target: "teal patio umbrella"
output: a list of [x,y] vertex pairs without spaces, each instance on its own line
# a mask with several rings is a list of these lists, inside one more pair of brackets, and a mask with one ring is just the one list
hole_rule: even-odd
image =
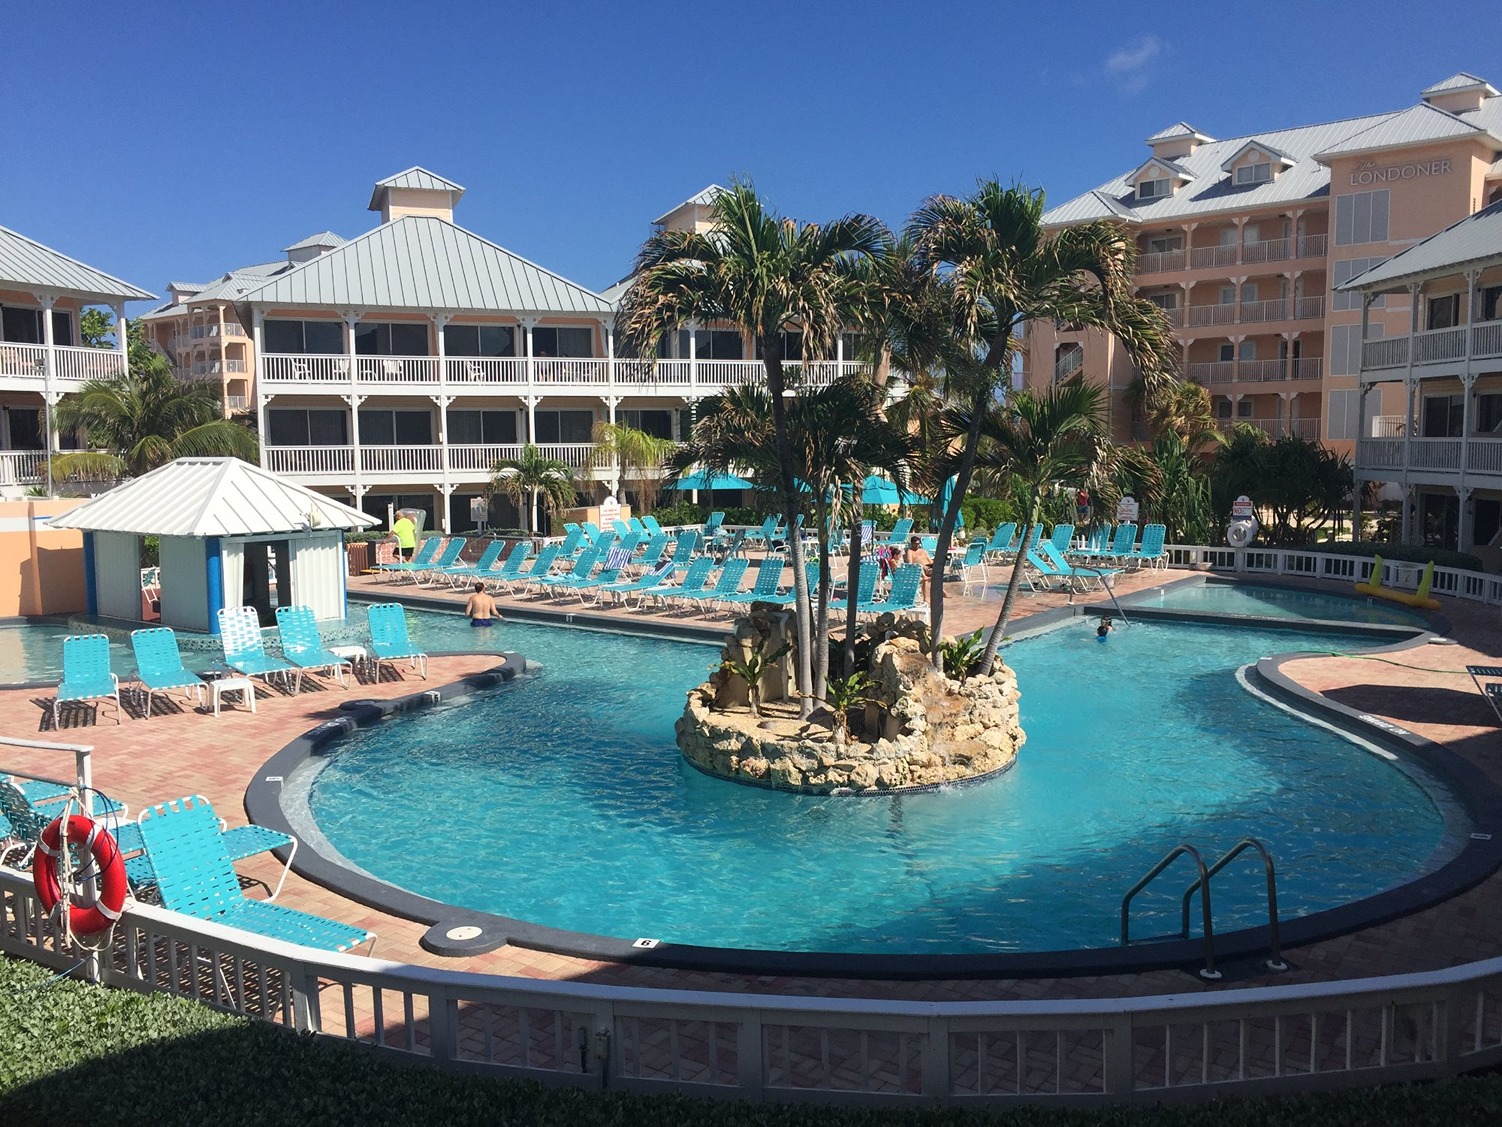
[[928,504],[928,498],[905,490],[900,490],[894,482],[882,476],[873,474],[867,477],[863,483],[861,499],[863,504],[884,505],[913,504]]
[[670,488],[678,491],[709,490],[744,490],[757,488],[752,482],[733,474],[713,473],[700,470],[681,478]]

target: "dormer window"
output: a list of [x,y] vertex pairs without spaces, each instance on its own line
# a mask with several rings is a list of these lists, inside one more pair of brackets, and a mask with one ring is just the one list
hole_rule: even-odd
[[1168,196],[1172,194],[1172,181],[1166,177],[1139,181],[1137,185],[1137,195],[1140,200],[1150,200]]
[[1272,178],[1272,162],[1264,162],[1244,164],[1236,168],[1234,174],[1234,183],[1239,186],[1270,182]]

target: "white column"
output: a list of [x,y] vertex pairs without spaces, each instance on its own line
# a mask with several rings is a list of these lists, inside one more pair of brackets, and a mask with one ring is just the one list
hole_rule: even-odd
[[535,420],[535,406],[539,397],[536,392],[536,376],[533,329],[538,323],[537,318],[522,318],[520,322],[525,331],[525,365],[527,390],[525,398],[527,406],[527,443],[535,445],[536,441]]
[[267,463],[265,448],[268,442],[267,404],[270,398],[263,393],[263,348],[264,336],[263,327],[264,313],[259,307],[252,307],[252,345],[254,352],[254,368],[253,375],[256,399],[257,422],[261,447],[261,464],[264,468]]
[[451,471],[450,464],[447,410],[451,398],[447,393],[446,347],[443,330],[451,318],[449,314],[436,314],[431,317],[435,336],[440,389],[440,394],[434,397],[439,409],[439,432],[441,487],[445,496],[441,525],[443,532],[448,534],[452,533],[449,500],[453,487],[450,478]]
[[697,324],[690,322],[688,327],[689,363],[690,388],[691,392],[698,386],[697,344],[696,339]]
[[43,325],[44,359],[44,420],[46,459],[46,477],[47,493],[49,497],[54,496],[54,483],[52,465],[53,453],[60,448],[53,426],[52,415],[56,397],[53,389],[56,365],[54,330],[52,315],[55,299],[47,295],[37,295],[42,308],[41,318]]
[[116,315],[116,333],[117,341],[116,348],[120,355],[121,375],[127,374],[129,370],[128,331],[128,323],[125,316],[125,302],[118,302],[112,308]]
[[349,389],[347,397],[350,406],[353,471],[356,496],[364,497],[362,454],[358,413],[363,398],[358,394],[357,387],[356,326],[359,320],[358,312],[347,312],[343,317],[345,328],[345,350],[349,379]]
[[1404,540],[1406,544],[1409,523],[1406,497],[1408,485],[1408,473],[1411,465],[1412,439],[1415,426],[1415,383],[1413,371],[1413,357],[1419,314],[1419,306],[1423,286],[1418,283],[1409,283],[1407,287],[1410,304],[1410,326],[1404,382],[1406,393],[1406,410],[1404,430],[1403,483],[1405,494],[1404,523]]

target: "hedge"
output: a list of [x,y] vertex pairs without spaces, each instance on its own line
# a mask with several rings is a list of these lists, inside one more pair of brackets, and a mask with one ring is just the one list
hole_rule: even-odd
[[1411,562],[1425,564],[1431,561],[1438,567],[1446,567],[1480,572],[1485,571],[1484,563],[1476,556],[1466,553],[1418,545],[1366,542],[1334,541],[1299,546],[1293,550],[1341,555],[1362,556],[1380,555],[1387,561]]
[[1201,1107],[1121,1108],[1097,1112],[1024,1106],[998,1111],[963,1109],[884,1109],[717,1102],[691,1097],[600,1093],[486,1078],[411,1064],[327,1038],[299,1035],[249,1019],[231,1017],[182,999],[101,988],[70,980],[49,982],[50,972],[29,962],[0,957],[0,1123],[10,1126],[80,1122],[122,1125],[342,1125],[460,1123],[585,1127],[644,1124],[672,1127],[957,1127],[964,1124],[1147,1127],[1247,1127],[1277,1123],[1289,1127],[1345,1127],[1381,1123],[1420,1127],[1461,1127],[1502,1122],[1502,1077],[1491,1075],[1429,1085],[1393,1087],[1288,1099],[1223,1101]]

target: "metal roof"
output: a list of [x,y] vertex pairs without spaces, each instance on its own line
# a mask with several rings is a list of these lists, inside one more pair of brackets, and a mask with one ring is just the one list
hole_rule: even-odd
[[303,531],[310,528],[353,529],[379,524],[378,519],[237,458],[181,458],[120,485],[51,520],[49,527],[154,535],[202,537],[255,535]]
[[207,288],[206,284],[184,282],[180,281],[169,281],[167,288],[170,290],[176,290],[184,292],[197,292]]
[[86,300],[154,300],[156,296],[8,229],[0,226],[0,282],[24,289],[36,289],[80,297]]
[[1426,98],[1432,95],[1478,88],[1484,88],[1489,92],[1488,96],[1497,96],[1498,92],[1485,80],[1467,72],[1460,72],[1423,90],[1420,96]]
[[[1386,118],[1370,127],[1320,151],[1315,158],[1323,161],[1329,158],[1445,140],[1471,134],[1482,140],[1488,136],[1486,131],[1460,117],[1427,104],[1421,103]],[[1502,145],[1496,137],[1491,140]]]
[[211,301],[235,302],[241,299],[245,293],[263,284],[270,278],[289,271],[294,267],[286,260],[277,262],[250,266],[231,271],[197,293],[185,298],[183,305],[189,305]]
[[1340,290],[1351,290],[1394,287],[1423,277],[1456,273],[1465,266],[1487,260],[1502,261],[1502,201],[1465,218],[1379,264],[1336,288]]
[[1295,159],[1271,145],[1255,139],[1246,142],[1222,162],[1220,169],[1225,172],[1230,173],[1235,162],[1244,154],[1250,150],[1255,150],[1266,154],[1271,158],[1289,167],[1296,163]]
[[335,248],[344,244],[348,240],[330,231],[324,231],[308,237],[284,248],[284,253],[305,249],[326,248]]
[[1200,132],[1184,121],[1179,121],[1173,125],[1157,132],[1145,139],[1148,144],[1185,137],[1196,138],[1203,142],[1209,142],[1216,139]]
[[1136,180],[1144,170],[1152,166],[1157,166],[1167,170],[1185,181],[1192,181],[1197,179],[1196,175],[1182,164],[1172,159],[1157,157],[1150,157],[1129,174],[1129,179]]
[[726,189],[716,184],[710,184],[699,192],[680,203],[655,219],[654,223],[662,223],[673,214],[686,207],[692,205],[696,207],[707,207],[712,205],[719,194],[723,193]]
[[418,165],[376,182],[367,210],[380,211],[382,197],[388,189],[412,189],[430,191],[442,191],[450,193],[450,204],[457,203],[465,191],[463,187]]
[[244,301],[265,306],[313,306],[343,309],[385,309],[599,315],[613,312],[611,304],[599,295],[438,217],[408,215],[387,223],[242,295]]

